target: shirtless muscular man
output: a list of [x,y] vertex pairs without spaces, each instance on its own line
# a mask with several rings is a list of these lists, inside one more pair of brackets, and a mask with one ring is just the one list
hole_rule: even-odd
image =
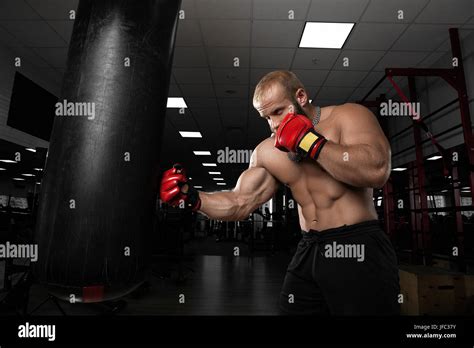
[[248,169],[242,173],[233,190],[209,193],[196,191],[188,181],[183,167],[175,166],[163,174],[160,195],[164,202],[176,206],[183,199],[190,208],[206,215],[211,219],[235,221],[246,219],[253,211],[272,197],[280,183],[287,185],[297,203],[302,236],[294,256],[288,267],[279,300],[280,308],[284,314],[379,315],[395,315],[399,313],[399,281],[396,255],[390,241],[380,227],[373,202],[373,188],[381,188],[389,178],[391,153],[389,144],[374,115],[365,107],[350,103],[320,108],[310,104],[303,83],[290,71],[274,71],[263,77],[255,88],[253,106],[270,126],[272,136],[262,141],[254,150]]

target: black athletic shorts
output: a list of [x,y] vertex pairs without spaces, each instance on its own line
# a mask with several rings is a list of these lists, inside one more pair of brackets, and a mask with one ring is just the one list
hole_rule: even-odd
[[398,297],[400,291],[397,259],[392,244],[381,228],[379,222],[375,220],[319,231],[302,232],[303,237],[299,243],[295,254],[288,267],[279,301],[281,314],[300,315],[398,315],[400,308]]

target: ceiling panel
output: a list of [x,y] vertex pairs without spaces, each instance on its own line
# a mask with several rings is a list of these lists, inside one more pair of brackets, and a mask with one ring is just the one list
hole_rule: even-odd
[[182,0],[181,2],[181,6],[180,10],[182,15],[184,15],[184,18],[179,20],[181,21],[179,22],[191,19],[197,19],[198,17],[196,8],[195,4],[195,0]]
[[35,52],[31,49],[33,48],[16,46],[17,47],[9,47],[9,51],[12,56],[12,62],[14,57],[20,57],[22,61],[22,66],[25,67],[27,66],[35,68],[37,67],[42,68],[47,68],[51,67],[47,61],[40,56]]
[[436,24],[441,23],[460,24],[465,22],[474,14],[474,2],[471,0],[432,0],[415,20],[416,23],[431,23]]
[[253,19],[285,20],[292,20],[290,19],[299,20],[305,20],[310,4],[310,0],[301,0],[297,1],[291,0],[253,0]]
[[340,50],[330,49],[321,49],[299,48],[296,53],[294,61],[292,67],[294,69],[331,69],[340,53]]
[[371,87],[375,85],[384,75],[385,74],[381,71],[373,71],[369,73],[368,73],[364,79],[363,79],[358,87]]
[[266,68],[285,69],[289,69],[295,53],[295,48],[252,48],[251,53],[251,61],[252,67],[257,68]]
[[50,25],[61,37],[65,42],[65,46],[68,46],[72,35],[74,23],[75,22],[71,20],[63,21],[56,20],[54,21],[47,21],[48,25]]
[[11,33],[21,42],[25,45],[31,47],[61,47],[65,46],[65,42],[45,21],[12,21],[8,22],[4,22],[0,23],[3,27]]
[[215,92],[217,97],[220,98],[247,98],[249,93],[249,87],[250,86],[246,85],[225,84],[221,85],[215,85]]
[[194,84],[192,83],[201,84],[211,84],[212,82],[210,73],[208,68],[175,68],[173,71],[174,78],[178,84]]
[[16,20],[41,20],[41,18],[35,10],[30,6],[22,0],[2,0],[0,3],[0,21],[3,20],[15,21]]
[[36,53],[49,63],[50,66],[60,68],[65,68],[67,61],[67,55],[68,49],[67,47],[49,48],[48,47],[44,48],[39,48],[32,48]]
[[403,24],[368,23],[357,23],[344,47],[346,49],[382,50],[387,50],[399,37],[402,32],[406,29],[407,25]]
[[220,112],[223,125],[227,128],[230,127],[238,127],[242,128],[246,127],[247,123],[248,113],[246,112],[246,108],[242,111],[235,108],[221,108]]
[[[439,51],[435,51],[430,54],[417,65],[418,67],[427,68],[452,68],[451,61],[452,58],[451,55],[444,52]],[[445,59],[440,59],[443,58]]]
[[[430,0],[371,0],[370,4],[361,19],[362,22],[379,22],[402,23],[411,23],[429,1]],[[403,10],[403,19],[399,19],[399,11]]]
[[353,87],[333,87],[323,86],[319,91],[315,99],[317,101],[316,102],[321,99],[325,99],[344,100],[346,99],[353,93],[354,89]]
[[216,116],[217,108],[193,108],[193,115],[200,129],[203,131],[210,128],[218,128],[218,131],[222,131],[222,127],[220,118]]
[[[340,54],[338,59],[336,63],[333,68],[337,70],[352,70],[367,71],[371,70],[380,59],[381,59],[385,52],[383,51],[370,51],[348,50],[343,50]],[[345,65],[347,61],[348,66]]]
[[22,43],[18,41],[16,37],[10,33],[5,29],[1,26],[1,22],[0,24],[0,43],[5,46],[20,46],[23,44]]
[[360,87],[355,89],[354,89],[353,93],[349,96],[348,101],[354,102],[360,100],[370,91],[371,87]]
[[[274,69],[250,69],[250,84],[254,86],[259,82],[262,77],[263,77],[268,73],[274,71]],[[253,91],[253,88],[250,89]]]
[[209,46],[232,47],[248,47],[250,43],[250,20],[201,20],[201,27],[205,45]]
[[200,19],[250,19],[252,10],[251,0],[224,0],[226,1],[218,0],[198,0],[197,13]]
[[250,66],[249,61],[250,50],[249,47],[244,48],[236,47],[208,47],[206,48],[209,61],[209,65],[212,67],[223,67],[227,68],[231,67],[235,67],[236,63],[241,68]]
[[254,20],[252,26],[252,45],[255,47],[286,47],[293,48],[298,46],[303,30],[304,22],[300,21],[276,21]]
[[213,68],[211,70],[212,80],[214,84],[242,84],[249,85],[249,68]]
[[357,87],[365,76],[366,76],[366,72],[354,71],[338,71],[334,70],[329,73],[326,81],[323,86],[323,89],[325,86],[344,87]]
[[186,20],[179,20],[178,25],[175,46],[198,46],[202,45],[201,32],[198,20],[184,19]]
[[316,86],[306,85],[304,86],[310,100],[311,99],[314,97],[321,87],[320,86]]
[[166,116],[166,117],[177,130],[199,130],[198,124],[195,121],[191,114],[191,113],[180,114],[178,109],[167,109]]
[[450,37],[448,32],[449,26],[443,25],[433,25],[413,24],[408,28],[392,47],[392,50],[401,51],[405,50],[422,51],[430,51],[435,49],[445,40]]
[[249,109],[250,103],[249,98],[219,98],[218,101],[219,108],[222,110],[225,109],[233,108],[237,110],[241,113],[247,115],[248,107]]
[[[200,98],[192,97],[186,97],[186,102],[188,106],[189,107],[193,109],[193,113],[195,109],[211,109],[215,110],[216,113],[217,111],[217,100],[214,95],[211,97],[204,98],[198,97]],[[192,86],[196,88],[200,87],[198,86]]]
[[183,96],[187,102],[189,97],[198,97],[202,98],[204,97],[211,98],[215,96],[214,90],[212,84],[182,84],[178,85],[180,86]]
[[178,85],[176,84],[170,84],[169,87],[168,96],[173,97],[178,97],[183,96],[180,94],[182,94],[180,90]]
[[195,47],[176,47],[174,51],[173,64],[173,68],[188,67],[207,67],[208,65],[206,54],[205,50],[203,46],[197,46]]
[[390,51],[382,58],[374,69],[374,70],[379,71],[383,71],[387,68],[406,68],[415,67],[425,58],[431,53],[428,52],[394,51]]
[[338,22],[354,22],[358,21],[369,1],[370,0],[333,0],[329,1],[325,0],[312,0],[307,19],[309,21]]
[[72,10],[76,11],[78,6],[79,0],[25,0],[42,18],[47,20],[56,19],[62,20],[69,19],[69,12]]
[[314,86],[318,86],[322,85],[328,74],[328,70],[307,70],[293,69],[292,71],[295,73],[303,84],[304,85]]

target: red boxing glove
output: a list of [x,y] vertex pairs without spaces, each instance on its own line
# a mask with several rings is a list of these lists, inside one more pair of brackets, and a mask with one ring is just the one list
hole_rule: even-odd
[[316,160],[322,148],[327,141],[323,136],[315,131],[312,122],[307,117],[293,113],[289,113],[285,117],[278,128],[275,138],[275,147],[282,151],[289,152],[299,153]]
[[[172,206],[178,206],[181,200],[185,202],[187,207],[192,209],[193,211],[197,211],[201,205],[201,201],[199,197],[199,193],[194,189],[186,176],[186,173],[183,167],[179,164],[175,164],[172,168],[164,172],[161,182],[160,193],[160,197],[162,201]],[[187,192],[184,192],[180,189],[185,185],[189,186]]]

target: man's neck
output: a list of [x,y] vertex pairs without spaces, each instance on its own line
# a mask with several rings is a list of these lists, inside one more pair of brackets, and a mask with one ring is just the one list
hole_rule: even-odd
[[303,110],[307,113],[306,114],[311,121],[313,121],[316,116],[316,107],[313,105],[309,103],[308,104]]
[[308,104],[308,106],[304,109],[308,117],[311,121],[311,122],[315,122],[314,121],[317,116],[317,109],[314,105],[310,104]]

